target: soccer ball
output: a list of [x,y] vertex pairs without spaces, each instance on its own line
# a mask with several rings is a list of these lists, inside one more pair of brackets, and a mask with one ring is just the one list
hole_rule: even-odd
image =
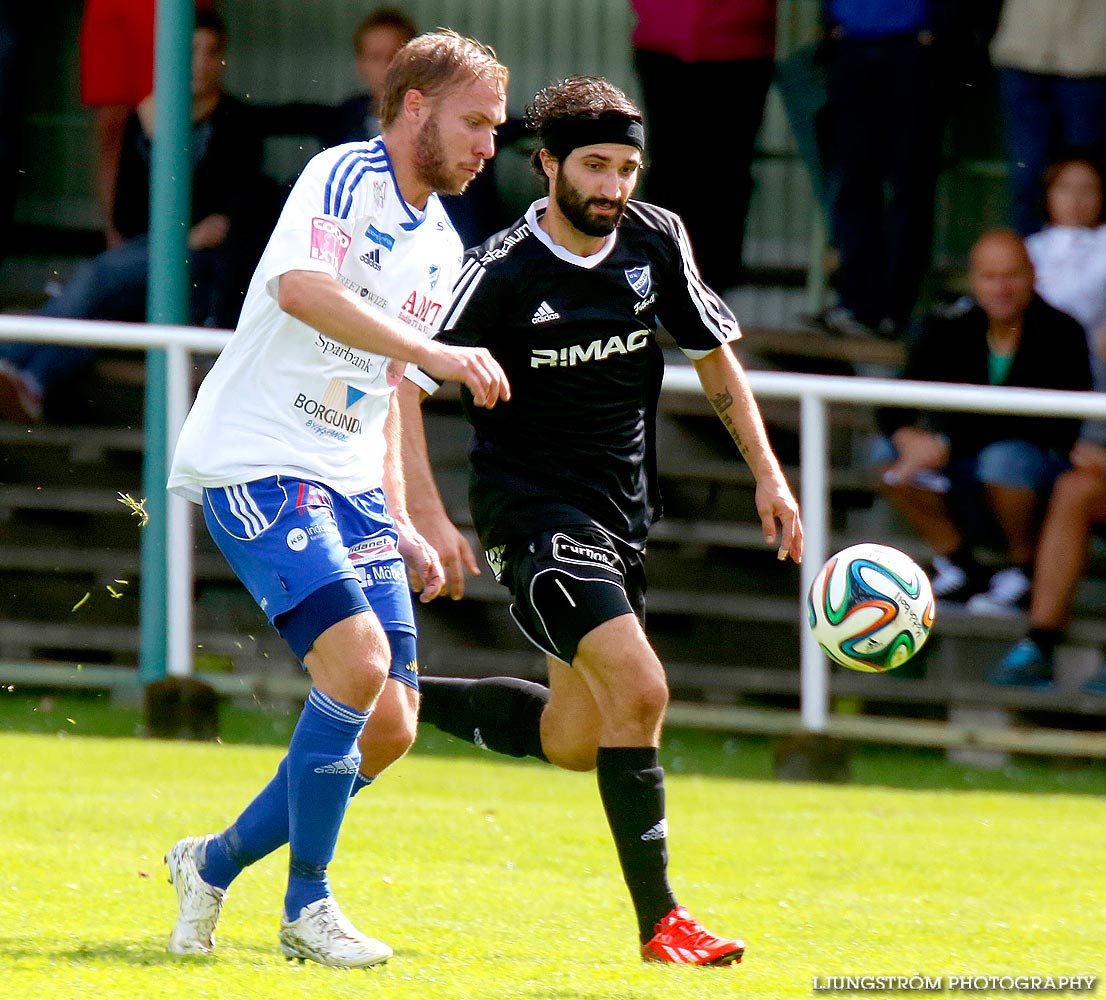
[[836,663],[858,671],[881,672],[901,666],[924,645],[934,622],[935,606],[929,579],[921,568],[908,556],[895,548],[875,543],[861,543],[844,549],[829,558],[816,575],[808,595],[809,624],[816,639],[829,658]]

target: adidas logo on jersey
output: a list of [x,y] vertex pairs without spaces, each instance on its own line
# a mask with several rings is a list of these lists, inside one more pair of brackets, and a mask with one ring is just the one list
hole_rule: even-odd
[[378,271],[381,270],[380,255],[380,250],[375,248],[359,256],[361,261],[370,267]]
[[551,307],[547,302],[543,300],[535,312],[532,317],[532,324],[540,324],[560,319],[560,314]]
[[315,773],[324,774],[336,774],[340,775],[357,774],[359,767],[359,761],[351,756],[346,756],[342,758],[319,766],[314,769]]
[[655,841],[667,839],[667,820],[663,818],[639,838],[643,841]]

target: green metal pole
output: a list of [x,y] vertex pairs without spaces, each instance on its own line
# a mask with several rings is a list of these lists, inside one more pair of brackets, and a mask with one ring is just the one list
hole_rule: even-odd
[[[147,320],[156,324],[184,324],[189,320],[187,240],[191,211],[191,60],[195,0],[158,0],[156,5],[155,120],[152,147]],[[165,485],[168,463],[165,351],[147,351],[145,399],[145,438],[143,489],[149,521],[141,536],[140,647],[139,679],[144,684],[165,676],[167,667],[167,506]]]

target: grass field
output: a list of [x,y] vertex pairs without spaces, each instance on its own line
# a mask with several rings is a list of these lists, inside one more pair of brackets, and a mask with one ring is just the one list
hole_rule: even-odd
[[[473,752],[428,732],[415,752],[352,804],[331,876],[339,899],[356,924],[394,945],[397,956],[382,969],[339,971],[285,963],[275,944],[286,851],[258,864],[235,883],[221,921],[216,955],[177,958],[163,951],[176,903],[161,857],[177,836],[220,828],[272,773],[283,749],[276,745],[170,743],[75,735],[84,731],[133,732],[134,715],[83,699],[44,703],[9,697],[0,700],[0,729],[39,729],[43,732],[0,732],[2,892],[0,896],[0,997],[10,1000],[385,998],[389,1000],[659,1000],[810,997],[814,978],[841,975],[1061,975],[1106,973],[1106,886],[1102,862],[1106,823],[1103,769],[1026,765],[974,777],[918,752],[865,752],[857,761],[858,782],[846,787],[773,783],[765,744],[679,733],[666,746],[673,883],[678,894],[708,926],[747,938],[745,963],[724,971],[643,966],[636,958],[633,922],[591,777]],[[290,717],[225,719],[224,732],[262,732],[281,742]],[[1016,995],[982,990],[975,997]]]

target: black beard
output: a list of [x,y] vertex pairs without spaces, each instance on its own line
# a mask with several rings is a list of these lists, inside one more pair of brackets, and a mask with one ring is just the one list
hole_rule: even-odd
[[[588,236],[597,237],[607,237],[619,226],[625,211],[625,202],[621,202],[598,198],[585,199],[579,191],[568,183],[562,171],[556,178],[553,194],[559,209],[569,222],[578,230]],[[601,217],[594,216],[589,212],[592,205],[618,208],[614,215]]]
[[417,134],[414,149],[414,165],[421,179],[436,193],[447,195],[455,195],[461,193],[467,185],[467,181],[459,189],[456,181],[447,175],[445,158],[436,117],[432,115]]

